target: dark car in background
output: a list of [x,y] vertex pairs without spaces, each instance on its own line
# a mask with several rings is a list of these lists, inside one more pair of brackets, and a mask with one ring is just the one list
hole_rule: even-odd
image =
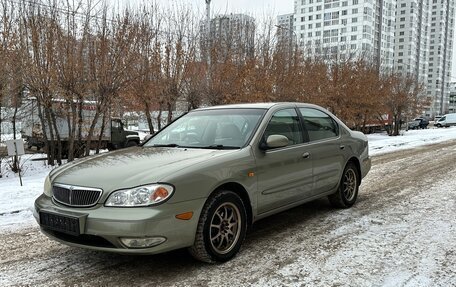
[[419,117],[421,118],[416,118],[412,121],[408,123],[408,129],[427,129],[427,128],[429,124],[429,120],[423,117]]

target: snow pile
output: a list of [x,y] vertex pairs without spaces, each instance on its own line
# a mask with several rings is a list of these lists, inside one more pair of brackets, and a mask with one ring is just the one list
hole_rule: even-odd
[[378,155],[400,150],[409,149],[425,145],[438,143],[449,140],[456,140],[456,127],[451,127],[449,128],[436,128],[421,130],[417,130],[401,131],[402,135],[400,136],[391,137],[384,133],[367,135],[369,142],[369,155]]

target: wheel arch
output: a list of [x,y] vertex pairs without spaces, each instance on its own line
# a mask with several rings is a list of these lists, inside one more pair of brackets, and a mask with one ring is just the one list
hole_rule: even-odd
[[346,167],[349,163],[353,163],[356,167],[357,169],[357,173],[359,180],[359,184],[357,185],[360,185],[362,180],[361,171],[361,167],[359,159],[355,157],[351,157],[347,162]]
[[247,219],[247,226],[249,229],[253,222],[253,212],[250,198],[248,193],[244,186],[236,182],[227,182],[217,187],[210,195],[211,196],[220,190],[226,190],[231,191],[235,193],[241,198],[244,203],[246,209]]

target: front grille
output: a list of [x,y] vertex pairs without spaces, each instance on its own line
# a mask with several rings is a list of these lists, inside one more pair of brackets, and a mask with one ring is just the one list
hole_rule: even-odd
[[61,184],[55,184],[53,187],[53,196],[54,200],[60,203],[71,206],[76,207],[90,207],[96,205],[102,194],[102,190],[101,189],[82,187],[65,185]]

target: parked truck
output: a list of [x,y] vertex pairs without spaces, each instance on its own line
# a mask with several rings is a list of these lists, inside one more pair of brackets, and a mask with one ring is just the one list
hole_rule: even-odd
[[[101,135],[100,149],[104,149],[113,150],[128,147],[135,146],[140,143],[140,139],[138,133],[124,129],[124,125],[120,118],[109,117],[106,121],[102,134],[102,119],[101,115],[96,122],[92,138],[91,149],[96,148]],[[28,148],[36,147],[38,150],[45,147],[45,139],[43,133],[45,131],[48,139],[50,139],[50,131],[47,125],[43,130],[38,114],[36,103],[32,102],[27,104],[30,106],[25,111],[23,116],[21,133],[26,142]],[[69,117],[64,108],[64,102],[56,100],[53,103],[54,110],[56,111],[56,125],[59,133],[62,146],[62,155],[65,159],[68,155],[70,134],[68,122]],[[85,145],[88,138],[89,130],[95,116],[96,110],[95,104],[91,102],[84,102],[82,109],[82,117],[83,121],[81,127],[81,135],[82,145],[75,148],[80,150],[85,148]],[[75,142],[78,138],[76,132]]]

